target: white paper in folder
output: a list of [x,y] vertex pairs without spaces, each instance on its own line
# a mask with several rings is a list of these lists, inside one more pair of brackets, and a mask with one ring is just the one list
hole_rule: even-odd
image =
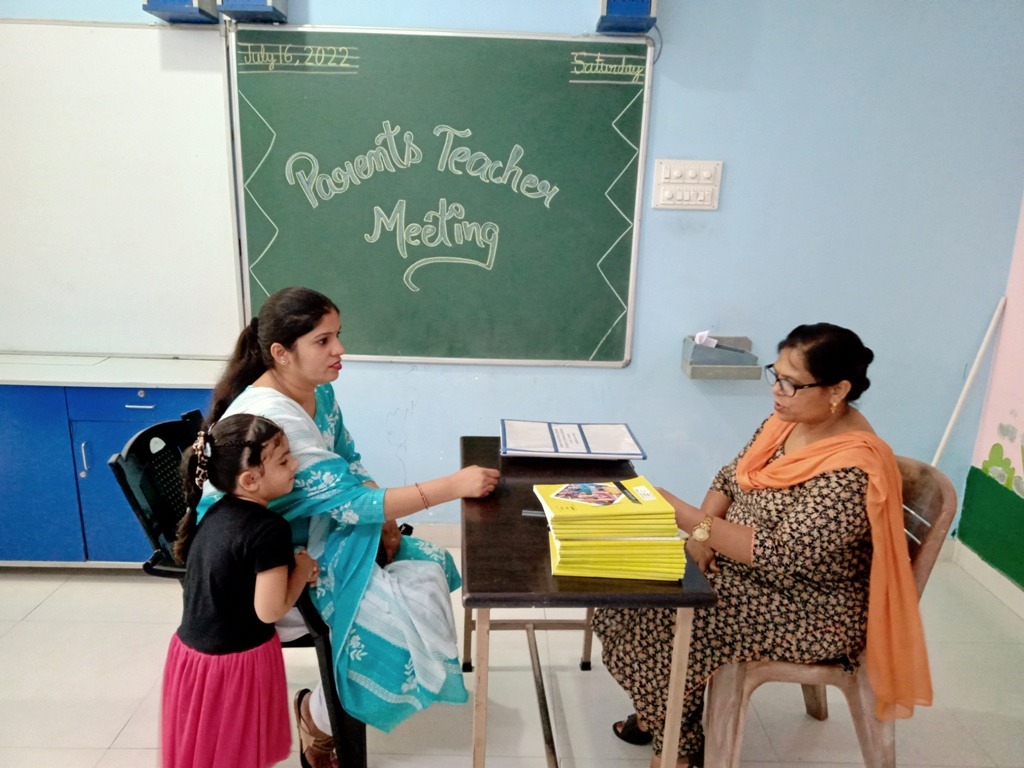
[[564,458],[581,458],[615,460],[628,460],[645,459],[646,455],[626,423],[572,423],[501,419],[501,454],[508,456],[526,456]]

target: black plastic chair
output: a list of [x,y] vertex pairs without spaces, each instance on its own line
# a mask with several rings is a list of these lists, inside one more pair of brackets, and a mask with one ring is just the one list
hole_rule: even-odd
[[303,591],[296,605],[309,630],[309,636],[316,651],[324,693],[327,700],[327,706],[336,753],[339,757],[339,764],[345,768],[367,768],[366,725],[345,711],[339,699],[335,682],[333,666],[333,655],[329,629],[314,605],[308,589]]
[[145,573],[161,577],[183,579],[184,567],[174,561],[172,550],[178,524],[185,511],[184,491],[180,471],[181,456],[185,449],[193,443],[202,423],[201,411],[195,410],[182,415],[179,420],[159,423],[142,430],[132,437],[121,452],[110,457],[108,462],[129,504],[154,548],[153,554],[142,566]]
[[[185,567],[174,560],[173,547],[178,524],[186,509],[180,466],[182,454],[194,441],[202,423],[202,413],[196,410],[182,415],[179,420],[159,423],[140,431],[129,440],[122,451],[110,457],[108,462],[126,498],[154,548],[154,552],[142,567],[147,574],[184,580]],[[310,634],[281,644],[285,647],[315,647],[339,763],[347,768],[367,768],[365,724],[349,715],[342,707],[335,684],[329,629],[314,606],[307,589],[296,603]]]

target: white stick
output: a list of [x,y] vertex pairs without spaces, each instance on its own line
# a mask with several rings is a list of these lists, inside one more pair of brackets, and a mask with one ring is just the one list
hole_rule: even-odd
[[968,375],[943,436],[930,465],[936,466],[949,438],[955,423],[959,415],[988,346],[1004,310],[1006,299],[1005,294],[1000,300],[994,313]]

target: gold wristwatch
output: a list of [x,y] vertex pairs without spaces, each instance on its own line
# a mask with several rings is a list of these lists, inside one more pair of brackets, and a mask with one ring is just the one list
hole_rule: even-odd
[[713,519],[711,516],[707,516],[700,524],[693,529],[691,535],[694,540],[698,542],[705,542],[709,537]]

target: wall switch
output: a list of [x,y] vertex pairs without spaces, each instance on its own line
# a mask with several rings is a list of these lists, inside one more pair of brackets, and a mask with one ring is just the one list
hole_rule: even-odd
[[656,161],[653,208],[662,209],[699,210],[716,210],[718,206],[723,165],[722,161],[682,160],[660,160]]

